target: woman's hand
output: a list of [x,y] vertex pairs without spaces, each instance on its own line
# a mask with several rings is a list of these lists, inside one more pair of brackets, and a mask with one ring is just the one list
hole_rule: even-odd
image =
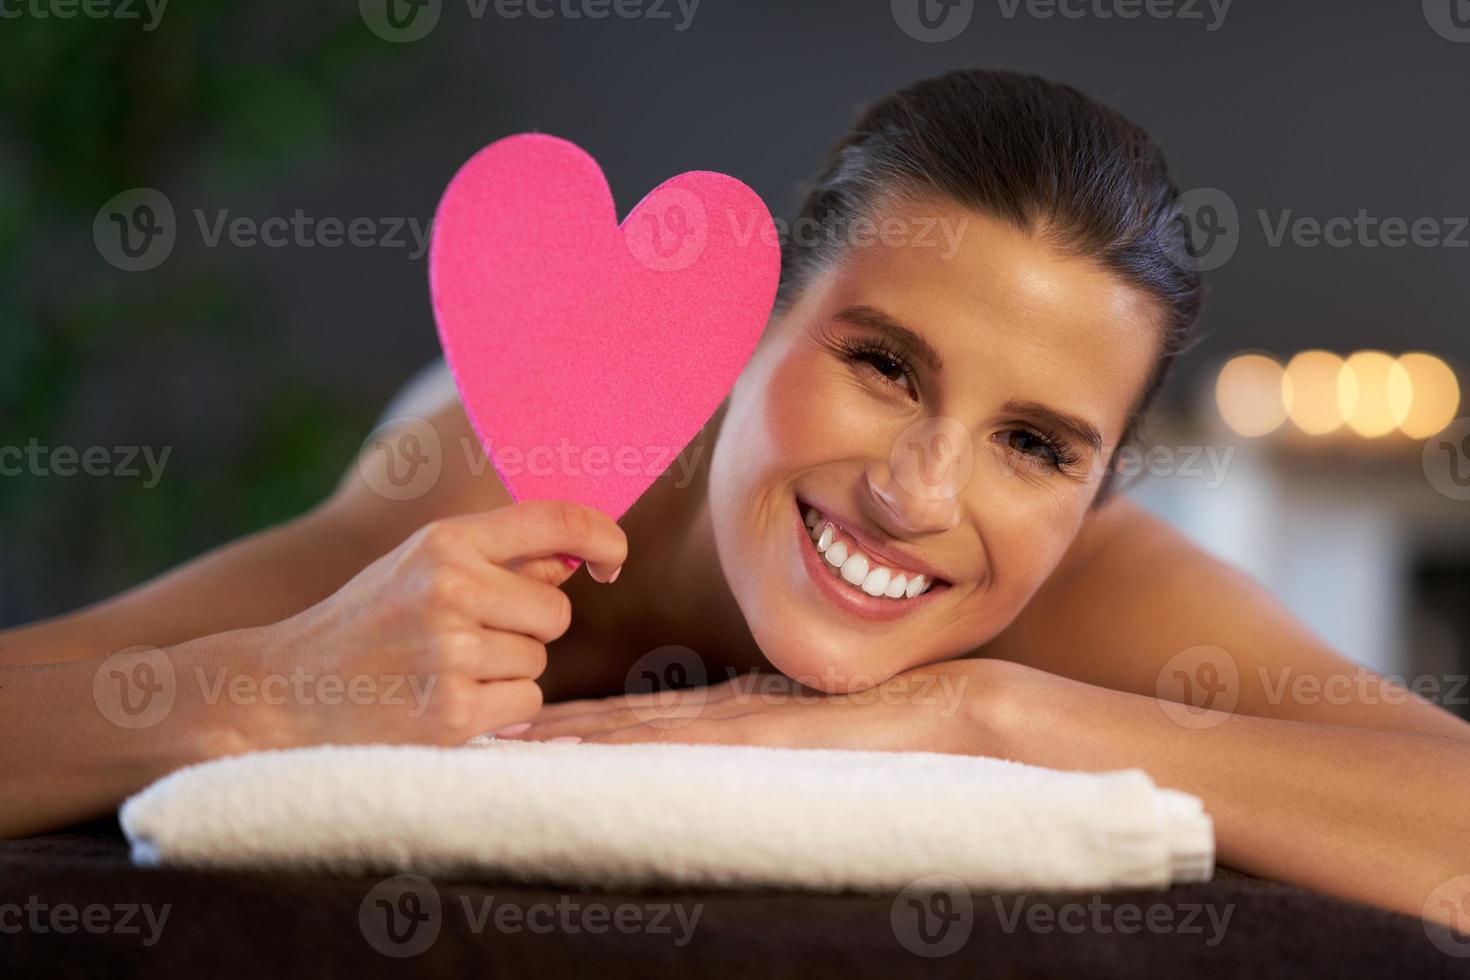
[[986,720],[1008,682],[1021,668],[995,660],[962,660],[931,665],[909,671],[864,691],[838,695],[816,693],[777,673],[750,674],[712,687],[624,696],[544,706],[529,727],[501,736],[537,740],[580,738],[587,741],[611,743],[650,742],[739,744],[790,747],[939,752],[987,755],[1000,751]]
[[[250,692],[253,706],[268,703],[269,711],[247,712],[246,739],[260,747],[326,743],[401,742],[457,744],[474,735],[531,719],[542,705],[537,679],[546,666],[546,644],[565,633],[572,618],[570,599],[557,586],[572,573],[561,553],[585,559],[595,580],[611,581],[626,558],[627,540],[619,525],[597,510],[566,502],[534,501],[430,523],[358,574],[328,599],[286,620],[258,631],[260,655],[244,680],[221,678]],[[227,698],[232,688],[215,685]]]

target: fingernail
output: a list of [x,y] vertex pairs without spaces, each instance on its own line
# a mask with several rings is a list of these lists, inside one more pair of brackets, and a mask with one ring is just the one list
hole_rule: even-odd
[[583,738],[581,736],[569,735],[565,736],[555,737],[547,740],[548,744],[558,743],[571,744],[582,742]]
[[522,734],[528,731],[532,726],[532,722],[524,722],[507,726],[492,733],[497,737],[510,737]]
[[620,574],[623,566],[619,565],[608,579],[606,584],[611,584],[616,581]]

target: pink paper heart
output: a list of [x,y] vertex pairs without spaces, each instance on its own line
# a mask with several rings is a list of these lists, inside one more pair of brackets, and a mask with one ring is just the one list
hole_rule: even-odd
[[753,352],[772,307],[780,269],[779,248],[771,216],[756,192],[731,176],[691,171],[667,180],[641,201],[620,227],[609,187],[597,162],[576,144],[544,134],[521,134],[494,142],[474,155],[452,179],[435,212],[429,262],[430,290],[440,338],[465,408],[485,450],[514,499],[566,499],[597,507],[615,519],[621,517],[709,420]]

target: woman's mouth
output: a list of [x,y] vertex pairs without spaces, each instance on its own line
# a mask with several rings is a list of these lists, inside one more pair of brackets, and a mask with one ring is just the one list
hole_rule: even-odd
[[947,583],[915,570],[878,560],[863,549],[862,545],[838,523],[816,508],[796,499],[797,530],[806,543],[799,543],[805,564],[821,590],[854,613],[869,619],[892,619],[912,611],[948,587]]

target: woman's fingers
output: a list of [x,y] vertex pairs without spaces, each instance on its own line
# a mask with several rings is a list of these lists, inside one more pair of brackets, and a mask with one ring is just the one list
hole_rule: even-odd
[[505,736],[526,740],[542,741],[558,737],[575,736],[586,737],[625,727],[641,725],[660,728],[672,728],[681,727],[705,715],[707,705],[690,702],[685,704],[662,709],[653,707],[623,708],[607,711],[570,716],[550,721],[535,721],[529,729]]
[[524,634],[544,644],[551,642],[562,635],[571,623],[572,609],[570,600],[562,590],[543,582],[537,582],[501,568],[491,566],[484,569],[467,571],[463,579],[451,577],[439,587],[447,594],[443,600],[471,623],[485,629]]
[[627,694],[597,699],[585,699],[554,703],[543,707],[536,721],[542,723],[578,715],[604,713],[626,708],[668,708],[691,701],[707,705],[717,704],[746,695],[748,700],[759,695],[749,693],[750,684],[743,677],[706,687]]
[[530,636],[519,633],[496,631],[490,635],[484,652],[473,671],[474,678],[482,683],[520,679],[535,680],[545,671],[548,657],[545,644]]
[[645,724],[635,725],[586,736],[583,740],[589,743],[614,744],[649,743],[748,745],[764,745],[785,744],[768,729],[741,724],[737,719],[702,719],[679,727],[663,727]]
[[548,584],[558,585],[573,572],[558,556],[567,555],[586,561],[594,578],[606,582],[620,569],[627,556],[626,534],[609,516],[593,508],[567,501],[537,500],[523,502],[483,513],[452,518],[442,523],[452,525],[488,562],[516,570],[529,570]]

